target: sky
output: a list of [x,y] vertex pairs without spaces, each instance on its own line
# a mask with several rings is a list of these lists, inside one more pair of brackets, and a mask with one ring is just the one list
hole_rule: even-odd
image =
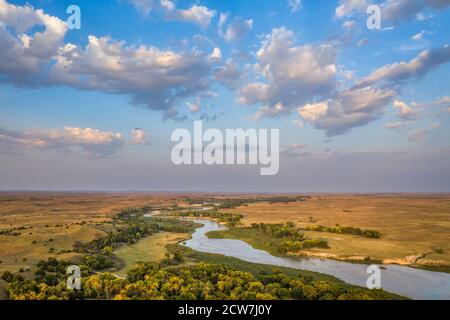
[[[0,190],[21,190],[279,192],[450,192],[450,36],[450,0],[249,0],[243,1],[193,0],[24,1],[0,0]],[[280,129],[280,167],[277,175],[261,177],[259,167],[250,165],[174,165],[171,160],[171,134],[177,127],[192,130],[194,120],[202,120],[205,128],[232,129],[266,128]],[[367,7],[375,4],[381,13],[380,29],[367,28]],[[80,29],[69,29],[67,8],[75,3],[80,9]]]

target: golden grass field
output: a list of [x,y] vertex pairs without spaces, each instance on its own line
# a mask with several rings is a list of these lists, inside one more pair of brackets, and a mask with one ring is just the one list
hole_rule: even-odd
[[166,249],[166,245],[171,244],[175,244],[189,237],[188,234],[173,233],[165,232],[160,232],[140,240],[136,244],[121,247],[114,252],[118,258],[120,258],[124,263],[124,267],[115,273],[121,276],[125,276],[128,270],[136,264],[140,262],[157,262],[162,260],[168,252]]
[[[450,194],[406,194],[328,195],[312,195],[311,199],[303,202],[284,203],[256,203],[224,211],[242,214],[244,226],[254,222],[279,223],[292,220],[299,227],[316,224],[327,226],[342,225],[376,230],[382,233],[381,239],[369,239],[348,235],[306,232],[310,236],[327,238],[331,248],[310,250],[306,254],[321,255],[340,259],[358,259],[369,256],[373,259],[405,264],[450,265]],[[0,231],[23,227],[29,228],[17,231],[19,236],[0,235],[0,273],[5,270],[16,271],[34,266],[37,261],[52,256],[65,259],[71,257],[72,253],[56,255],[59,250],[70,249],[74,241],[88,241],[103,236],[110,226],[110,218],[121,208],[149,205],[162,206],[176,203],[185,205],[182,198],[186,196],[205,196],[200,194],[111,193],[0,193]],[[155,244],[155,252],[143,252],[148,257],[154,254],[159,257],[163,252],[163,241],[154,241],[151,237],[136,245],[135,250],[140,250],[148,244]],[[124,256],[135,260],[128,247],[124,247]],[[239,195],[243,197],[262,197],[259,195]],[[234,195],[214,195],[218,198],[234,196]],[[443,253],[432,253],[437,248],[442,249]]]
[[[22,268],[32,267],[40,260],[53,256],[60,250],[71,249],[74,241],[89,241],[103,236],[108,228],[107,222],[119,209],[129,207],[137,207],[147,205],[169,205],[173,203],[173,194],[144,194],[84,193],[0,193],[0,231],[24,227],[29,228],[25,230],[17,230],[20,236],[0,235],[0,273],[6,270],[17,271]],[[72,253],[57,255],[62,259],[69,258],[74,255]],[[52,247],[55,253],[49,252]]]
[[[349,235],[313,232],[306,232],[306,234],[315,237],[321,237],[329,240],[330,249],[319,249],[309,250],[306,254],[345,259],[360,259],[368,256],[386,263],[393,262],[403,264],[441,265],[450,266],[450,194],[374,194],[372,195],[313,195],[311,199],[303,202],[283,203],[256,203],[226,211],[232,213],[238,213],[244,215],[243,224],[248,225],[255,222],[276,223],[291,221],[300,227],[315,225],[334,226],[335,224],[376,230],[382,233],[381,239],[370,239]],[[432,253],[438,248],[443,249],[443,254]]]

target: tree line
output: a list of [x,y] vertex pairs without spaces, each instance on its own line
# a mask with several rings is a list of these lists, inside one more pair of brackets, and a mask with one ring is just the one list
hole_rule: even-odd
[[50,283],[46,277],[28,280],[15,276],[9,280],[8,291],[10,299],[54,300],[59,299],[104,299],[127,300],[131,299],[148,300],[218,300],[275,300],[279,299],[324,300],[358,300],[383,299],[391,297],[380,290],[371,291],[361,288],[352,288],[322,281],[314,281],[310,278],[299,275],[292,277],[276,269],[269,273],[254,274],[237,270],[223,265],[199,263],[193,266],[182,266],[166,268],[160,264],[152,263],[142,263],[129,270],[125,279],[119,278],[110,273],[93,274],[83,277],[81,290],[71,290],[67,288],[63,271],[67,263],[61,261],[57,262],[52,260],[41,264],[41,269],[54,271],[55,277]]
[[318,225],[314,225],[316,226],[311,226],[305,227],[305,230],[309,231],[324,232],[344,234],[348,234],[355,235],[367,238],[379,239],[381,237],[381,233],[379,231],[367,229],[363,229],[354,227],[342,226],[337,225],[333,227],[329,227]]

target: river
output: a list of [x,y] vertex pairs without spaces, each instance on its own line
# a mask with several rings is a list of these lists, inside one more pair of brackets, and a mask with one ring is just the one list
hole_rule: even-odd
[[[287,267],[304,270],[308,270],[331,275],[342,280],[347,283],[364,287],[369,276],[366,272],[368,265],[345,262],[328,259],[314,258],[309,257],[301,258],[276,257],[265,251],[256,249],[244,241],[231,239],[211,239],[206,236],[206,232],[227,229],[217,223],[206,219],[195,219],[194,221],[203,225],[194,232],[191,239],[186,241],[184,245],[200,252],[220,254],[237,258],[248,262]],[[450,273],[434,272],[397,265],[383,265],[381,272],[381,285],[384,290],[414,299],[429,299],[450,300]]]

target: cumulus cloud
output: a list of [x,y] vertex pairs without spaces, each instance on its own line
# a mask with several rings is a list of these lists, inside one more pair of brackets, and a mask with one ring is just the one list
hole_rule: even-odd
[[[15,6],[0,0],[0,20],[5,26],[0,28],[0,50],[2,54],[0,61],[0,77],[19,86],[50,86],[67,85],[78,89],[99,91],[130,96],[133,104],[142,105],[151,109],[162,111],[166,117],[177,119],[177,107],[182,100],[209,90],[209,82],[212,70],[211,60],[208,55],[196,50],[176,52],[171,50],[164,50],[148,45],[131,46],[122,41],[104,37],[89,36],[87,46],[64,43],[65,23],[57,18],[48,15],[27,5],[23,6]],[[39,31],[38,26],[44,26],[44,32]],[[26,34],[27,30],[35,33]],[[217,49],[213,54],[218,54]]]
[[444,108],[450,106],[450,97],[442,97],[429,102],[424,102],[420,103],[416,102],[413,102],[409,105],[402,101],[395,99],[392,105],[394,109],[398,111],[397,117],[403,120],[402,121],[391,123],[394,124],[398,124],[398,126],[385,126],[390,129],[394,129],[411,123],[415,120],[419,118],[419,115],[423,114],[427,111],[437,108]]
[[450,96],[443,96],[445,97],[438,98],[430,102],[422,103],[418,103],[414,102],[413,105],[414,107],[423,109],[428,108],[445,108],[450,107]]
[[233,90],[237,88],[243,76],[243,73],[240,68],[239,64],[232,59],[228,58],[224,65],[219,67],[214,74],[214,78],[223,85],[231,90]]
[[135,129],[131,131],[131,140],[126,140],[122,134],[109,131],[103,131],[96,129],[66,126],[61,130],[34,130],[16,131],[0,128],[0,147],[11,149],[36,149],[58,151],[62,151],[69,154],[82,154],[89,157],[111,157],[116,156],[121,149],[127,144],[135,145],[148,143],[148,135],[140,129]]
[[277,103],[276,105],[272,107],[264,106],[260,107],[257,111],[252,117],[255,120],[259,120],[266,117],[272,118],[276,118],[289,115],[292,111],[290,109],[285,107],[282,103]]
[[136,128],[131,131],[132,138],[128,143],[132,145],[137,145],[144,144],[148,143],[149,139],[149,135],[144,131],[142,129]]
[[259,75],[264,81],[249,83],[240,90],[238,99],[241,104],[250,105],[259,103],[270,108],[274,108],[279,104],[288,109],[294,108],[313,97],[326,94],[334,88],[337,71],[336,62],[337,49],[333,46],[328,44],[296,46],[293,32],[284,28],[273,29],[271,34],[267,35],[261,47],[257,53],[257,63],[255,67]]
[[336,8],[335,13],[336,17],[342,18],[341,17],[349,16],[355,12],[361,12],[365,11],[369,4],[366,0],[340,0],[340,5]]
[[409,120],[413,119],[417,117],[417,112],[413,110],[413,108],[402,101],[396,99],[393,103],[393,107],[397,110],[398,110],[398,116],[403,119],[405,120]]
[[315,121],[326,114],[328,110],[328,102],[319,102],[321,103],[312,104],[308,104],[298,109],[299,113],[303,118],[304,119],[309,122],[313,122]]
[[[381,8],[382,18],[396,24],[412,18],[418,18],[423,17],[423,11],[428,10],[442,10],[450,6],[450,0],[386,0],[380,4]],[[365,14],[368,6],[373,3],[372,1],[362,0],[340,0],[340,4],[335,11],[335,16],[339,18],[348,17],[357,14]]]
[[353,128],[363,126],[380,117],[386,107],[396,94],[394,91],[371,88],[357,89],[352,88],[338,93],[331,99],[314,104],[308,104],[299,108],[298,113],[305,121],[317,129],[324,130],[327,136],[343,134]]
[[429,9],[438,10],[444,9],[450,5],[450,1],[446,0],[387,0],[382,6],[382,11],[383,17],[394,22],[399,22],[404,21],[408,19],[413,18],[422,13],[422,11]]
[[189,9],[181,9],[171,10],[167,12],[166,16],[168,20],[187,22],[194,23],[204,28],[208,27],[211,23],[211,19],[216,15],[216,11],[210,10],[207,7],[194,5]]
[[237,17],[229,21],[229,14],[221,13],[219,20],[218,28],[219,30],[219,34],[225,41],[230,42],[236,42],[241,40],[252,30],[253,26],[253,19],[244,19],[240,17]]
[[450,61],[450,46],[446,45],[445,46],[429,50],[423,51],[415,58],[407,62],[401,62],[387,65],[376,70],[366,77],[360,80],[355,86],[359,88],[375,85],[397,85],[415,78],[419,78],[439,66]]
[[85,48],[69,44],[62,48],[50,73],[50,82],[57,84],[65,84],[84,90],[95,90],[104,92],[131,95],[132,103],[145,105],[150,109],[163,111],[167,117],[173,117],[176,113],[176,104],[179,100],[207,90],[208,86],[207,78],[210,71],[210,67],[207,56],[197,51],[177,52],[161,50],[155,47],[142,45],[138,47],[126,46],[124,42],[112,40],[108,37],[98,38],[94,36],[89,36],[89,42]]
[[169,21],[176,21],[193,23],[205,28],[209,26],[213,17],[216,15],[216,11],[208,9],[207,7],[194,5],[188,9],[178,9],[175,4],[175,3],[169,0],[130,0],[130,3],[141,13],[146,16],[153,11],[162,12],[163,18]]
[[420,78],[440,65],[450,61],[450,48],[446,45],[442,47],[422,52],[415,58],[409,61],[386,65],[374,71],[367,76],[355,81],[351,88],[341,89],[336,80],[340,73],[336,63],[337,48],[329,44],[310,45],[296,46],[292,31],[282,28],[273,30],[271,34],[267,36],[257,54],[257,63],[254,68],[258,74],[260,80],[245,85],[239,91],[238,102],[248,105],[261,104],[255,115],[257,119],[264,117],[277,117],[290,115],[292,110],[296,108],[301,120],[320,130],[324,130],[327,136],[343,134],[354,128],[363,126],[381,117],[392,103],[399,112],[399,117],[409,121],[416,118],[418,114],[418,109],[414,103],[410,106],[395,98],[401,91],[402,86],[409,81]]
[[[8,3],[4,0],[0,0],[0,22],[4,23],[0,27],[0,50],[1,54],[0,65],[0,74],[4,76],[6,80],[23,85],[37,80],[28,79],[28,75],[37,73],[46,66],[52,58],[56,55],[59,48],[63,41],[67,28],[64,22],[57,18],[44,13],[42,10],[36,10],[29,5],[22,6],[18,6]],[[35,27],[43,27],[44,31],[36,31],[32,34],[29,33]]]

